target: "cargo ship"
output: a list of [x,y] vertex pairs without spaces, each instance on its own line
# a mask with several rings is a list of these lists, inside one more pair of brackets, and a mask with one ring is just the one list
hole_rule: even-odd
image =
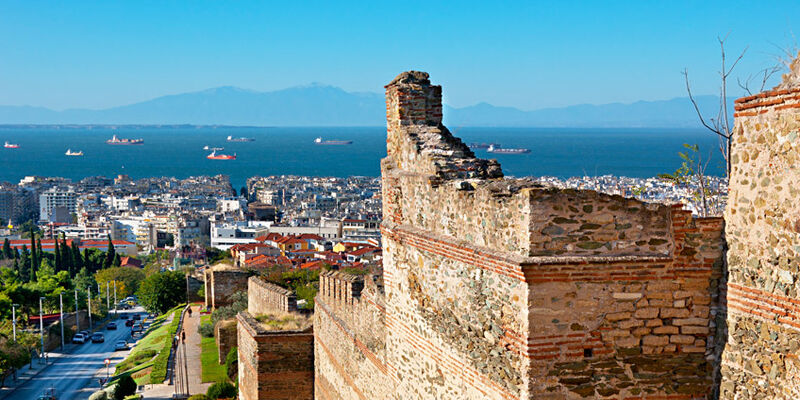
[[208,155],[207,158],[213,160],[236,160],[236,154],[232,155],[218,154],[216,153],[217,149],[214,149],[211,154]]
[[254,138],[240,137],[236,137],[236,138],[229,135],[226,140],[229,142],[251,142],[256,140]]
[[143,144],[143,139],[137,139],[119,138],[115,135],[113,135],[111,139],[107,140],[106,143],[112,145],[138,145]]
[[207,145],[203,147],[203,150],[217,150],[221,151],[224,150],[224,147],[211,147]]
[[501,148],[492,144],[487,148],[487,152],[491,153],[500,154],[526,154],[531,152],[531,149],[521,148],[506,148],[508,149]]
[[491,146],[494,146],[498,148],[500,147],[500,144],[496,143],[476,143],[472,142],[467,146],[471,149],[487,149]]
[[13,144],[6,141],[4,144],[4,148],[9,148],[14,149],[19,148],[19,145],[17,144]]
[[314,140],[315,145],[316,144],[321,145],[349,145],[353,143],[351,140],[324,140],[320,137],[319,137]]
[[67,156],[82,156],[85,154],[81,151],[74,152],[70,150],[72,149],[68,149],[65,154]]

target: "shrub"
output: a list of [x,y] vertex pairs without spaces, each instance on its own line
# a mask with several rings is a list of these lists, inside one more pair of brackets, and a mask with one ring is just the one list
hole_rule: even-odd
[[179,308],[173,312],[173,319],[168,328],[168,334],[165,336],[163,346],[161,350],[154,360],[153,367],[150,377],[150,383],[156,384],[161,383],[166,379],[166,372],[169,355],[173,340],[177,332],[180,316],[181,308]]
[[114,394],[114,400],[121,400],[125,399],[129,395],[135,394],[137,386],[133,378],[129,375],[122,375],[117,383],[117,387]]
[[212,400],[221,399],[234,398],[237,394],[235,386],[230,383],[226,382],[219,382],[210,386],[207,392],[207,397]]
[[214,335],[214,327],[215,326],[210,323],[203,323],[199,326],[198,330],[201,336],[204,337],[213,337]]
[[231,305],[220,307],[213,312],[212,311],[211,320],[215,327],[218,322],[236,317],[239,312],[247,309],[248,305],[247,291],[240,291],[235,293],[230,297]]
[[225,364],[228,377],[233,381],[238,372],[238,347],[234,346],[230,350],[226,355]]
[[138,352],[116,365],[116,373],[118,374],[124,372],[141,364],[153,358],[157,353],[154,349],[146,349]]
[[106,400],[108,399],[106,391],[102,390],[101,390],[92,394],[89,398],[89,400]]
[[192,395],[192,396],[187,399],[189,400],[209,400],[209,398],[204,394],[195,394],[197,395]]

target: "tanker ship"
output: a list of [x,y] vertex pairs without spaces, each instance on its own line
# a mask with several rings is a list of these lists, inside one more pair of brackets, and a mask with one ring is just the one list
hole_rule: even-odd
[[143,144],[143,139],[135,139],[123,138],[119,138],[115,135],[113,135],[111,139],[107,140],[106,143],[110,145],[138,145]]
[[324,140],[320,137],[319,137],[314,140],[315,145],[316,144],[321,145],[349,145],[353,143],[351,140]]

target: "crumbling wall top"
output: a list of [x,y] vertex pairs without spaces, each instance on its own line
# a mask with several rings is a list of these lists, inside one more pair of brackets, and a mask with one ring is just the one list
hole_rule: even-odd
[[789,71],[782,75],[782,81],[779,85],[775,87],[776,90],[787,89],[795,89],[800,88],[800,52],[798,52],[798,55],[789,66]]

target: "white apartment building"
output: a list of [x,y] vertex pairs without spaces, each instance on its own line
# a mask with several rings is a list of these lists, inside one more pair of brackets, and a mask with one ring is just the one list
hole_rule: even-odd
[[65,221],[63,219],[71,219],[71,214],[77,214],[77,194],[72,187],[53,187],[41,193],[39,197],[40,215],[40,221],[47,222],[70,222],[69,220]]

